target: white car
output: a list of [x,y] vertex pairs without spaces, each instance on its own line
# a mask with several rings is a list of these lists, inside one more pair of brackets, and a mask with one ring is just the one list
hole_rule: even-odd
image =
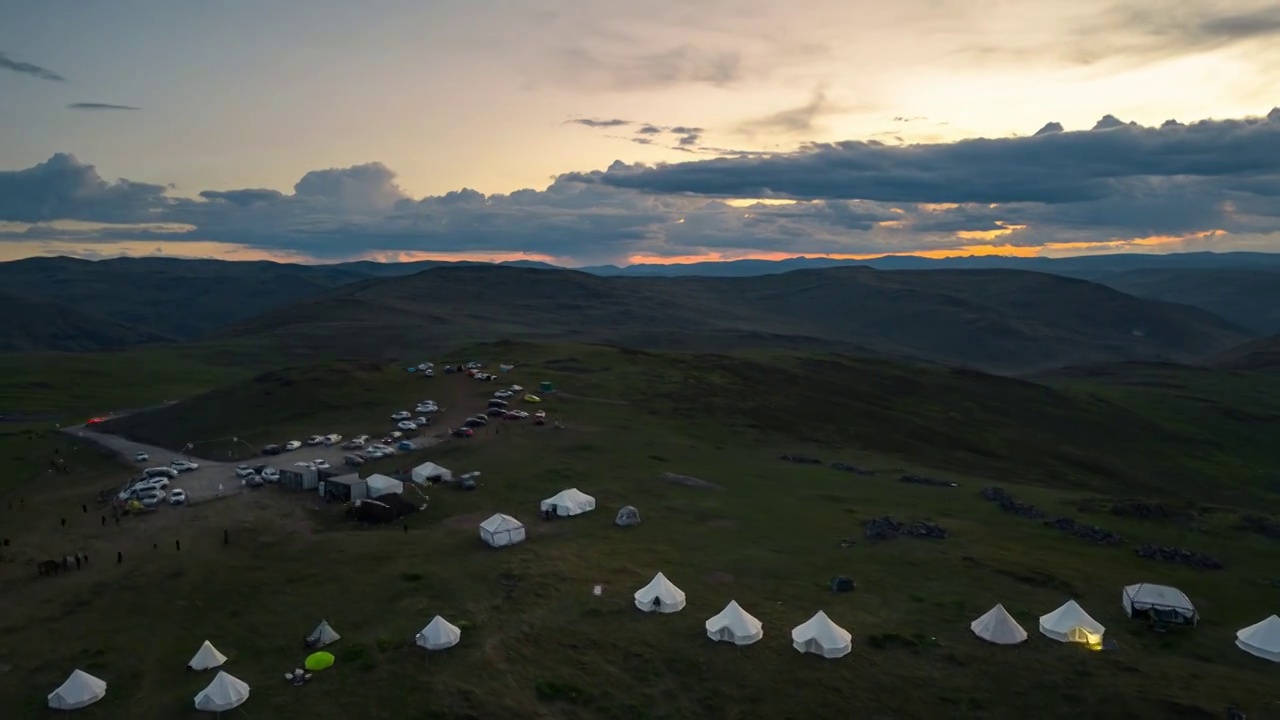
[[353,438],[351,442],[356,442],[362,445],[368,442],[370,438],[367,434],[360,434]]
[[187,503],[187,495],[183,489],[174,489],[169,495],[168,501],[172,505],[181,505]]
[[[388,437],[390,437],[392,441],[398,440],[404,436],[404,433],[398,430],[390,433]],[[413,428],[416,429],[416,426]]]
[[134,457],[136,462],[147,462],[149,459],[149,455],[145,452],[137,452]]
[[377,444],[373,444],[369,446],[368,450],[385,454],[392,454],[394,450],[388,445],[379,443]]
[[295,466],[308,469],[316,469],[314,463],[303,461],[295,462]]
[[428,405],[424,404],[416,407],[415,411],[419,413],[426,414],[437,412],[438,408],[434,405]]
[[133,486],[136,488],[147,487],[160,489],[167,488],[170,484],[170,478],[166,476],[156,476],[154,477],[149,477],[140,481]]
[[391,419],[398,421],[406,420],[411,417],[411,413],[407,411],[399,411],[391,415]]
[[415,426],[420,427],[424,426],[428,424],[428,420],[425,416],[421,416],[414,419],[413,422]]
[[188,472],[197,470],[200,466],[198,464],[187,460],[175,459],[171,463],[170,467],[179,472]]
[[318,469],[330,469],[330,465],[326,460],[322,459],[318,459],[313,462],[314,467]]
[[307,438],[306,444],[310,446],[314,446],[322,444],[324,440],[324,437],[319,435],[314,435]]
[[493,398],[504,399],[513,397],[514,393],[509,390],[499,390],[493,394]]
[[403,420],[396,425],[400,430],[411,431],[416,430],[418,426],[413,422],[409,420]]
[[157,505],[165,499],[164,491],[156,489],[142,492],[137,495],[137,500],[145,507],[153,507]]
[[372,460],[383,458],[389,455],[381,450],[369,449],[363,452],[362,454],[365,459]]
[[239,465],[235,470],[236,477],[241,478],[246,478],[254,474],[254,472],[252,468],[246,465]]
[[343,439],[342,435],[334,433],[329,435],[325,436],[324,441],[325,446],[331,446],[339,443]]
[[523,386],[517,385],[513,385],[508,389],[514,393],[520,392],[524,390]]
[[284,445],[283,449],[286,451],[293,451],[298,449],[302,446],[302,442],[295,440],[291,440]]
[[280,474],[278,470],[271,467],[266,467],[261,474],[262,479],[266,482],[271,483],[279,482],[280,478]]
[[434,370],[429,368],[420,373],[425,377],[434,377]]

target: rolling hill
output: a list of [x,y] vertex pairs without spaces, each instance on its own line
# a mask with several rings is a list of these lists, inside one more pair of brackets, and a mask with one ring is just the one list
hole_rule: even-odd
[[1045,274],[1004,270],[883,272],[861,267],[843,267],[743,278],[650,278],[602,277],[574,271],[455,266],[435,268],[411,276],[361,281],[299,304],[269,312],[217,334],[217,340],[265,342],[294,352],[393,358],[437,352],[460,344],[505,339],[593,342],[640,348],[715,351],[773,348],[806,348],[912,358],[1002,372],[1120,360],[1195,361],[1251,339],[1251,333],[1207,312],[1187,306],[1143,300],[1091,282]]
[[0,292],[0,304],[4,309],[0,323],[0,352],[17,353],[40,351],[77,352],[116,349],[131,346],[172,341],[172,337],[149,330],[135,327],[57,303],[37,300],[7,292]]
[[1280,335],[1273,335],[1232,348],[1210,360],[1209,364],[1214,368],[1242,371],[1263,372],[1280,372]]
[[1139,269],[1101,275],[1093,280],[1137,297],[1187,304],[1207,310],[1260,333],[1271,334],[1280,333],[1280,266],[1254,269]]

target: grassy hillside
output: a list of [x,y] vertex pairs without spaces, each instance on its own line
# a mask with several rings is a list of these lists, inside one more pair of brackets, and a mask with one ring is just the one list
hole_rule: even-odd
[[183,340],[198,339],[213,330],[253,316],[263,311],[320,294],[326,290],[367,277],[357,272],[324,266],[305,266],[264,262],[232,262],[154,258],[125,258],[97,261],[61,257],[27,259],[0,264],[0,282],[10,292],[32,299],[58,302],[72,308],[89,310],[108,319],[160,335]]
[[1232,348],[1211,360],[1210,364],[1215,367],[1230,370],[1269,372],[1280,372],[1280,335],[1273,335]]
[[732,350],[767,347],[818,348],[910,357],[1000,371],[1126,359],[1191,360],[1217,352],[1247,339],[1247,332],[1202,310],[1174,304],[1144,301],[1098,285],[1063,277],[1015,271],[875,271],[864,268],[836,268],[743,278],[655,278],[599,277],[577,272],[493,267],[448,267],[399,278],[362,282],[342,288],[316,300],[267,313],[223,333],[222,338],[255,338],[278,345],[387,358],[440,351],[460,343],[505,339],[597,342],[653,349]]
[[1204,309],[1259,333],[1271,334],[1280,333],[1280,267],[1271,266],[1257,269],[1141,269],[1103,275],[1097,278],[1097,282],[1139,297],[1186,304]]
[[0,353],[43,351],[78,352],[113,349],[127,346],[170,341],[174,338],[153,330],[132,326],[97,315],[89,310],[79,310],[60,303],[32,299],[8,292],[0,292],[0,306],[4,307],[0,321]]
[[[78,666],[109,681],[109,695],[87,712],[106,720],[195,717],[190,698],[211,679],[182,667],[206,638],[231,658],[225,668],[254,687],[242,713],[253,717],[466,719],[555,717],[570,720],[745,720],[763,717],[974,718],[1080,718],[1139,720],[1219,716],[1228,703],[1260,718],[1273,706],[1272,665],[1235,649],[1234,631],[1274,613],[1280,593],[1272,580],[1280,555],[1276,541],[1238,527],[1242,515],[1274,503],[1274,490],[1252,483],[1230,457],[1256,444],[1238,463],[1275,468],[1274,446],[1245,421],[1220,418],[1199,427],[1168,416],[1188,397],[1211,392],[1220,404],[1259,414],[1276,398],[1266,380],[1150,365],[1118,367],[1107,377],[1053,379],[1056,386],[826,356],[755,353],[748,359],[508,343],[460,350],[455,356],[521,363],[509,378],[529,387],[546,379],[559,387],[542,406],[566,422],[564,431],[517,423],[421,454],[456,471],[482,471],[475,493],[434,488],[428,508],[389,528],[360,528],[341,519],[341,508],[275,488],[105,526],[79,506],[126,474],[49,435],[0,436],[10,469],[38,475],[56,443],[76,460],[74,473],[12,487],[1,500],[25,505],[7,515],[0,583],[5,592],[0,687],[8,718],[45,717],[44,696]],[[314,422],[340,422],[342,401],[395,406],[432,394],[478,408],[494,386],[451,375],[431,380],[354,365],[289,370],[296,379],[312,373],[318,392],[282,388],[268,400],[250,384],[230,386],[222,412],[269,413],[282,424],[310,410]],[[1191,596],[1204,618],[1191,632],[1155,633],[1120,614],[1120,586],[1143,581],[1177,585]],[[1074,597],[1103,625],[1119,650],[1097,653],[1052,642],[1036,633],[1036,618]],[[1066,515],[1125,536],[1121,546],[1099,545],[1001,511],[978,491],[995,483],[1054,517]],[[800,654],[791,647],[789,630],[821,608],[853,634],[853,653],[834,662]],[[702,623],[733,599],[764,622],[764,640],[743,649],[709,642]],[[306,655],[300,640],[323,617],[344,637],[330,648],[338,662],[300,689],[281,678]],[[1000,601],[1032,635],[1023,647],[994,647],[973,639],[967,623]],[[649,616],[635,610],[630,595],[661,570],[688,593],[688,606],[675,615]],[[863,523],[883,515],[934,522],[949,531],[947,539],[866,540]],[[514,514],[529,525],[529,542],[501,551],[479,545],[475,525],[495,510]],[[546,522],[536,519],[537,501],[571,485],[596,496],[600,509],[584,517]],[[1139,558],[1130,547],[1139,543],[1184,547],[1220,558],[1228,568],[1213,572]],[[464,628],[458,647],[427,657],[411,637],[438,612]],[[60,578],[36,578],[29,561],[74,549],[88,550],[95,565]],[[1105,507],[1139,495],[1185,514],[1169,520],[1122,518]],[[644,523],[624,531],[611,523],[623,503],[639,507]],[[955,481],[953,489],[898,482],[905,471]],[[857,591],[833,595],[826,582],[837,573],[854,578]],[[693,487],[662,479],[665,471],[701,478],[719,489]],[[1164,473],[1181,464],[1213,469],[1208,480]],[[825,461],[817,466],[782,462],[780,453],[802,453]],[[131,617],[146,606],[146,628],[101,619]],[[215,411],[210,395],[187,406],[188,415]],[[879,472],[863,476],[832,469],[835,460]],[[1208,503],[1212,495],[1248,498],[1237,507]],[[1247,434],[1218,448],[1217,430]]]

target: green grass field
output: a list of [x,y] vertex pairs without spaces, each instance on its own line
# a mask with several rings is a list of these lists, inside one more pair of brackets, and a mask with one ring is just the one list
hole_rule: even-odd
[[[213,677],[183,668],[205,638],[231,658],[225,669],[254,686],[245,717],[370,718],[1005,718],[1217,718],[1233,702],[1255,719],[1276,712],[1272,665],[1235,649],[1234,632],[1280,607],[1280,543],[1236,529],[1237,515],[1274,505],[1276,488],[1265,480],[1280,450],[1266,447],[1267,413],[1277,412],[1275,387],[1260,377],[1163,371],[1164,390],[1135,378],[1055,378],[1049,387],[976,375],[825,357],[757,356],[750,360],[624,352],[601,347],[509,345],[467,349],[456,356],[523,362],[510,378],[530,388],[547,379],[560,389],[542,405],[568,429],[517,424],[419,454],[457,471],[483,471],[478,492],[432,489],[430,507],[400,527],[361,529],[342,519],[338,508],[278,488],[101,527],[91,496],[123,475],[97,454],[23,425],[4,437],[0,451],[17,480],[5,492],[4,536],[14,538],[0,571],[7,611],[0,626],[0,701],[10,718],[44,717],[44,697],[78,666],[109,681],[109,696],[84,714],[104,718],[195,718],[191,697]],[[465,379],[345,368],[313,405],[299,404],[261,423],[343,423],[342,406],[364,396],[357,414],[434,395],[480,407],[493,386]],[[1195,631],[1157,634],[1122,616],[1120,588],[1141,580],[1176,585],[1192,596],[1204,619]],[[978,492],[995,483],[1054,515],[1069,515],[1125,535],[1125,547],[1101,547],[1000,511]],[[1104,625],[1120,650],[1098,653],[1050,641],[1036,632],[1036,619],[1073,597]],[[836,662],[800,654],[790,646],[789,630],[821,609],[854,634],[854,651]],[[306,656],[300,639],[325,617],[341,635],[335,667],[298,689],[282,678]],[[708,640],[701,624],[733,598],[764,622],[765,639],[741,650]],[[1133,495],[1179,503],[1195,513],[1190,522],[1143,521],[1079,509]],[[1022,647],[993,647],[972,638],[967,624],[1000,601],[1032,635]],[[947,540],[864,541],[862,521],[884,515],[937,522],[952,533]],[[630,596],[659,570],[689,594],[683,613],[654,617],[635,610]],[[1181,546],[1219,557],[1227,570],[1203,571],[1136,558],[1129,546],[1141,542]],[[493,511],[509,512],[529,525],[530,542],[499,551],[481,545],[475,525]],[[548,523],[536,518],[537,501],[571,485],[597,496],[596,513]],[[464,628],[460,646],[431,656],[411,645],[413,634],[438,613]],[[56,579],[38,578],[26,561],[78,549],[90,551],[93,567]],[[783,451],[884,470],[869,477],[780,461]],[[109,395],[116,405],[145,406],[154,390],[120,383]],[[896,482],[905,471],[958,481],[958,489]],[[624,503],[639,507],[644,524],[621,530],[611,519]],[[42,471],[54,442],[69,459],[70,476]],[[658,479],[664,471],[700,477],[722,489],[692,488]],[[856,579],[856,592],[832,595],[825,583],[839,573]],[[255,402],[243,385],[213,396]],[[1227,410],[1194,421],[1208,398]],[[174,426],[180,406],[164,410],[164,426]],[[76,390],[96,404],[106,391]],[[334,368],[296,370],[308,379]]]

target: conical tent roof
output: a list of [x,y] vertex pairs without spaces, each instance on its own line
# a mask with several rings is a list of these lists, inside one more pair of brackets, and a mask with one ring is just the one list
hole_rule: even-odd
[[1054,611],[1041,617],[1039,623],[1041,633],[1060,642],[1077,642],[1096,645],[1101,643],[1105,627],[1092,618],[1074,600],[1070,600]]
[[717,641],[731,642],[737,645],[748,645],[758,641],[763,637],[762,623],[756,618],[743,610],[735,600],[730,602],[720,613],[708,619],[705,624],[706,631],[710,638]]
[[1026,632],[1003,607],[1002,604],[998,604],[989,611],[971,623],[971,631],[980,638],[994,644],[1011,645],[1026,641],[1028,637]]
[[326,620],[322,620],[313,632],[307,639],[308,643],[315,647],[322,647],[337,641],[342,637],[328,624]]
[[635,605],[640,609],[646,612],[673,613],[683,609],[686,603],[686,594],[668,580],[663,573],[659,572],[649,583],[634,594]]
[[65,682],[47,696],[50,709],[71,710],[82,708],[92,704],[105,696],[107,688],[106,682],[76,668]]
[[209,685],[195,696],[194,702],[197,710],[213,712],[222,712],[235,708],[242,704],[248,699],[250,692],[249,685],[229,674],[224,671],[220,671]]
[[1266,619],[1238,631],[1236,644],[1239,648],[1256,656],[1275,662],[1280,662],[1280,617],[1272,615]]
[[221,666],[227,660],[226,656],[220,653],[207,639],[187,665],[194,670],[205,670]]
[[436,615],[433,620],[418,633],[415,639],[417,645],[433,651],[446,649],[454,646],[460,641],[461,633],[460,629],[447,621],[442,616]]
[[818,611],[811,619],[796,627],[792,631],[793,647],[803,653],[814,653],[829,659],[838,658],[848,654],[852,650],[851,634],[836,624],[822,611]]

